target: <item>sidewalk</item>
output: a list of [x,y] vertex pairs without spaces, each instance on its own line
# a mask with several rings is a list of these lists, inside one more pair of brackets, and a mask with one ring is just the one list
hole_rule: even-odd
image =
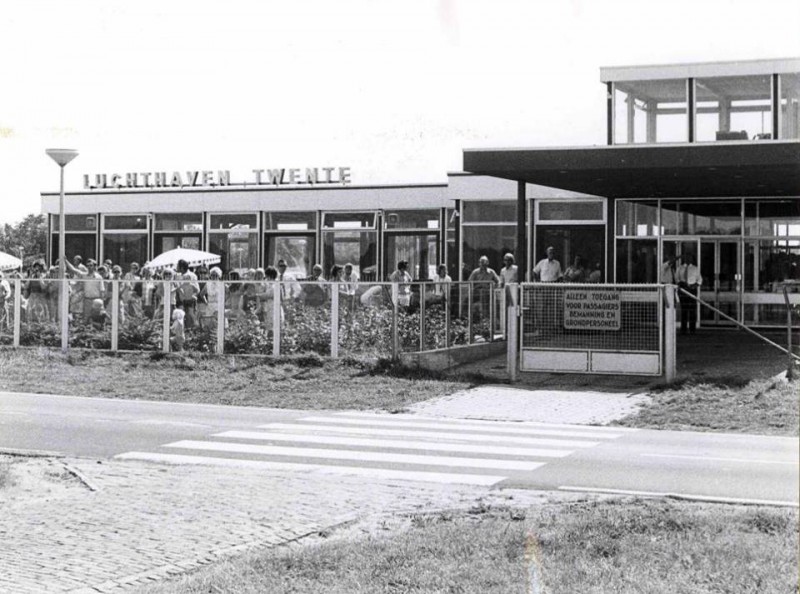
[[119,592],[185,573],[247,550],[285,544],[358,518],[395,513],[429,512],[441,508],[468,509],[485,505],[532,505],[546,502],[554,496],[545,492],[506,490],[492,492],[483,487],[380,481],[310,473],[273,471],[268,474],[238,469],[185,466],[166,466],[134,462],[70,459],[65,462],[85,479],[84,487],[70,489],[62,496],[0,504],[0,591],[16,594],[51,592]]

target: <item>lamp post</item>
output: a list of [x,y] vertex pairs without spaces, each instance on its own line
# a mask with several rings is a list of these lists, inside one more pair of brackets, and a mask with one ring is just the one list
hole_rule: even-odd
[[59,299],[59,307],[61,327],[61,340],[62,352],[66,352],[68,347],[68,285],[66,279],[65,250],[64,176],[64,167],[78,155],[78,151],[73,149],[46,149],[46,154],[54,160],[60,166],[60,189],[59,212],[59,277],[61,284]]

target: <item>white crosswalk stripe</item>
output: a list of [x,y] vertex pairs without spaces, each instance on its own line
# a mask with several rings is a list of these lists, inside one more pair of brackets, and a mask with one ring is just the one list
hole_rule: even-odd
[[509,478],[509,474],[533,472],[554,459],[563,458],[583,449],[593,447],[628,434],[630,429],[453,419],[363,412],[344,412],[324,415],[310,415],[292,422],[277,422],[259,426],[256,430],[232,430],[214,434],[203,440],[183,440],[165,444],[165,452],[126,452],[116,458],[179,464],[207,464],[271,470],[300,471],[338,475],[347,475],[396,480],[470,484],[489,486]]

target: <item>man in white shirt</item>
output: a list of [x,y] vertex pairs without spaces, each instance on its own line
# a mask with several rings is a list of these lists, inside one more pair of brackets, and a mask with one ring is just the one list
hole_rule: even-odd
[[696,301],[702,281],[702,278],[696,265],[694,255],[688,254],[682,257],[684,264],[678,268],[678,286],[692,295],[691,299],[685,293],[681,294],[682,301],[681,306],[681,334],[686,334],[687,330],[690,334],[694,334],[696,329],[697,306]]
[[185,318],[184,322],[185,328],[193,328],[196,323],[196,313],[197,299],[200,289],[197,276],[189,269],[188,261],[183,260],[179,260],[177,264],[178,273],[175,279],[181,282],[178,285],[176,295],[179,307],[181,304],[185,312]]
[[509,285],[514,284],[519,282],[519,276],[518,267],[515,263],[515,259],[512,253],[506,253],[503,258],[504,264],[500,271],[500,283],[501,287],[505,287],[505,290],[507,305],[515,305],[515,295],[510,289]]
[[534,267],[533,272],[534,279],[544,282],[557,282],[562,279],[563,273],[560,262],[555,259],[555,249],[551,246],[546,249],[547,257],[539,261]]

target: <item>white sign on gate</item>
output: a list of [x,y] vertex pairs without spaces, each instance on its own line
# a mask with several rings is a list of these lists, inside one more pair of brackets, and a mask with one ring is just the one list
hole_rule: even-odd
[[619,292],[607,290],[602,291],[596,290],[564,290],[564,329],[604,330],[621,330],[621,296]]

